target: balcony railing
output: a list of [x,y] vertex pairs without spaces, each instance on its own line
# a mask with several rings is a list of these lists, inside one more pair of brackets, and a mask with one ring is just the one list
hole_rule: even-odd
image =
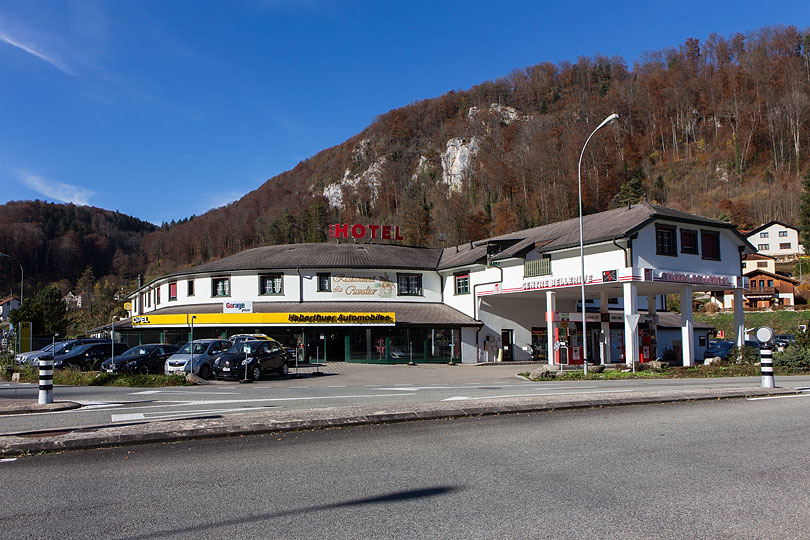
[[747,297],[775,297],[779,294],[775,287],[750,287],[743,290],[743,295]]
[[546,257],[528,261],[524,262],[524,268],[523,277],[533,277],[547,275],[551,275],[551,259]]

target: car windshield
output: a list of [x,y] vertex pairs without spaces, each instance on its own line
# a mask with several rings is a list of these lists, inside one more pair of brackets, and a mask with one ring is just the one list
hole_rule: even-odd
[[[203,343],[194,342],[193,345],[193,354],[204,354],[207,348],[209,344]],[[178,351],[178,354],[191,354],[192,352],[190,343],[189,342]]]
[[125,352],[120,356],[126,357],[143,356],[149,354],[149,349],[143,347],[137,346],[139,347],[133,347]]
[[261,344],[253,342],[243,342],[234,344],[227,352],[230,353],[254,354],[258,349]]

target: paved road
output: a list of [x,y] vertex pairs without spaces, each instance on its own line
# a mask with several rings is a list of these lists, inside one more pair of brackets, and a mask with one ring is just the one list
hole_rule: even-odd
[[5,538],[353,538],[509,538],[616,539],[726,538],[775,539],[806,538],[810,527],[810,469],[807,465],[809,395],[772,399],[736,400],[552,412],[374,426],[30,456],[0,463],[3,482],[0,522]]
[[[530,367],[514,366],[375,366],[344,364],[331,364],[322,369],[326,376],[294,379],[270,378],[253,384],[221,383],[202,386],[149,389],[104,387],[55,387],[55,399],[75,401],[84,405],[80,410],[0,416],[0,435],[71,427],[85,427],[215,416],[269,410],[294,410],[335,407],[480,400],[494,398],[600,393],[620,394],[667,388],[710,388],[759,386],[759,378],[689,379],[606,381],[570,381],[531,383],[517,378],[515,374]],[[37,385],[15,385],[0,382],[0,405],[3,398],[26,398],[36,401]],[[810,387],[810,377],[791,377],[778,379],[779,386]]]

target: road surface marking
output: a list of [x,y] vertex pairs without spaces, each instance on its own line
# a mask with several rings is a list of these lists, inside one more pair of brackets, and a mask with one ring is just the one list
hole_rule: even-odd
[[772,396],[752,398],[746,398],[750,401],[763,400],[779,399],[786,398],[791,398],[810,397],[810,393],[804,393],[802,394],[792,395],[776,396]]
[[2,463],[13,462],[17,460],[17,458],[2,458],[4,459],[0,459],[0,463]]
[[140,413],[132,413],[128,414],[115,414],[111,415],[111,422],[123,422],[137,420],[141,420],[145,419],[144,414]]
[[219,395],[239,395],[239,392],[222,392],[206,391],[202,389],[198,391],[180,390],[156,390],[136,392],[131,393],[131,395],[144,395],[161,393],[184,394],[198,395],[202,394]]
[[420,390],[447,389],[450,389],[454,387],[450,386],[446,386],[438,387],[434,386],[422,387],[403,387],[398,386],[394,387],[378,387],[375,389],[382,391],[407,391],[414,392]]

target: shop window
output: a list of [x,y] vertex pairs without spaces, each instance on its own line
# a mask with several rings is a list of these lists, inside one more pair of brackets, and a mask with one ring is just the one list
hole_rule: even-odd
[[720,250],[719,233],[715,231],[701,231],[701,244],[702,258],[710,260],[720,260]]
[[194,296],[195,292],[194,291],[194,280],[190,278],[187,282],[187,296]]
[[455,294],[458,295],[470,294],[470,288],[469,273],[464,273],[462,274],[457,274],[454,276],[455,288]]
[[422,296],[422,278],[421,274],[397,274],[398,286],[398,296]]
[[656,225],[656,252],[658,255],[677,256],[676,228],[674,226],[662,225]]
[[177,282],[173,282],[169,283],[169,301],[176,301],[177,299]]
[[788,231],[779,231],[778,234],[779,237],[784,238],[788,236]]
[[760,238],[767,238],[769,237],[769,233],[767,232],[761,232],[760,234]]
[[789,242],[785,243],[779,243],[780,249],[791,249],[792,244]]
[[260,288],[259,295],[283,295],[283,278],[282,274],[267,274],[259,276],[260,284]]
[[331,292],[331,273],[317,273],[317,292]]
[[681,229],[681,252],[685,254],[698,254],[698,234],[696,230]]
[[757,246],[757,250],[760,251],[768,251],[769,249],[769,244],[758,244]]
[[218,278],[212,278],[212,297],[230,297],[230,277],[220,277]]

